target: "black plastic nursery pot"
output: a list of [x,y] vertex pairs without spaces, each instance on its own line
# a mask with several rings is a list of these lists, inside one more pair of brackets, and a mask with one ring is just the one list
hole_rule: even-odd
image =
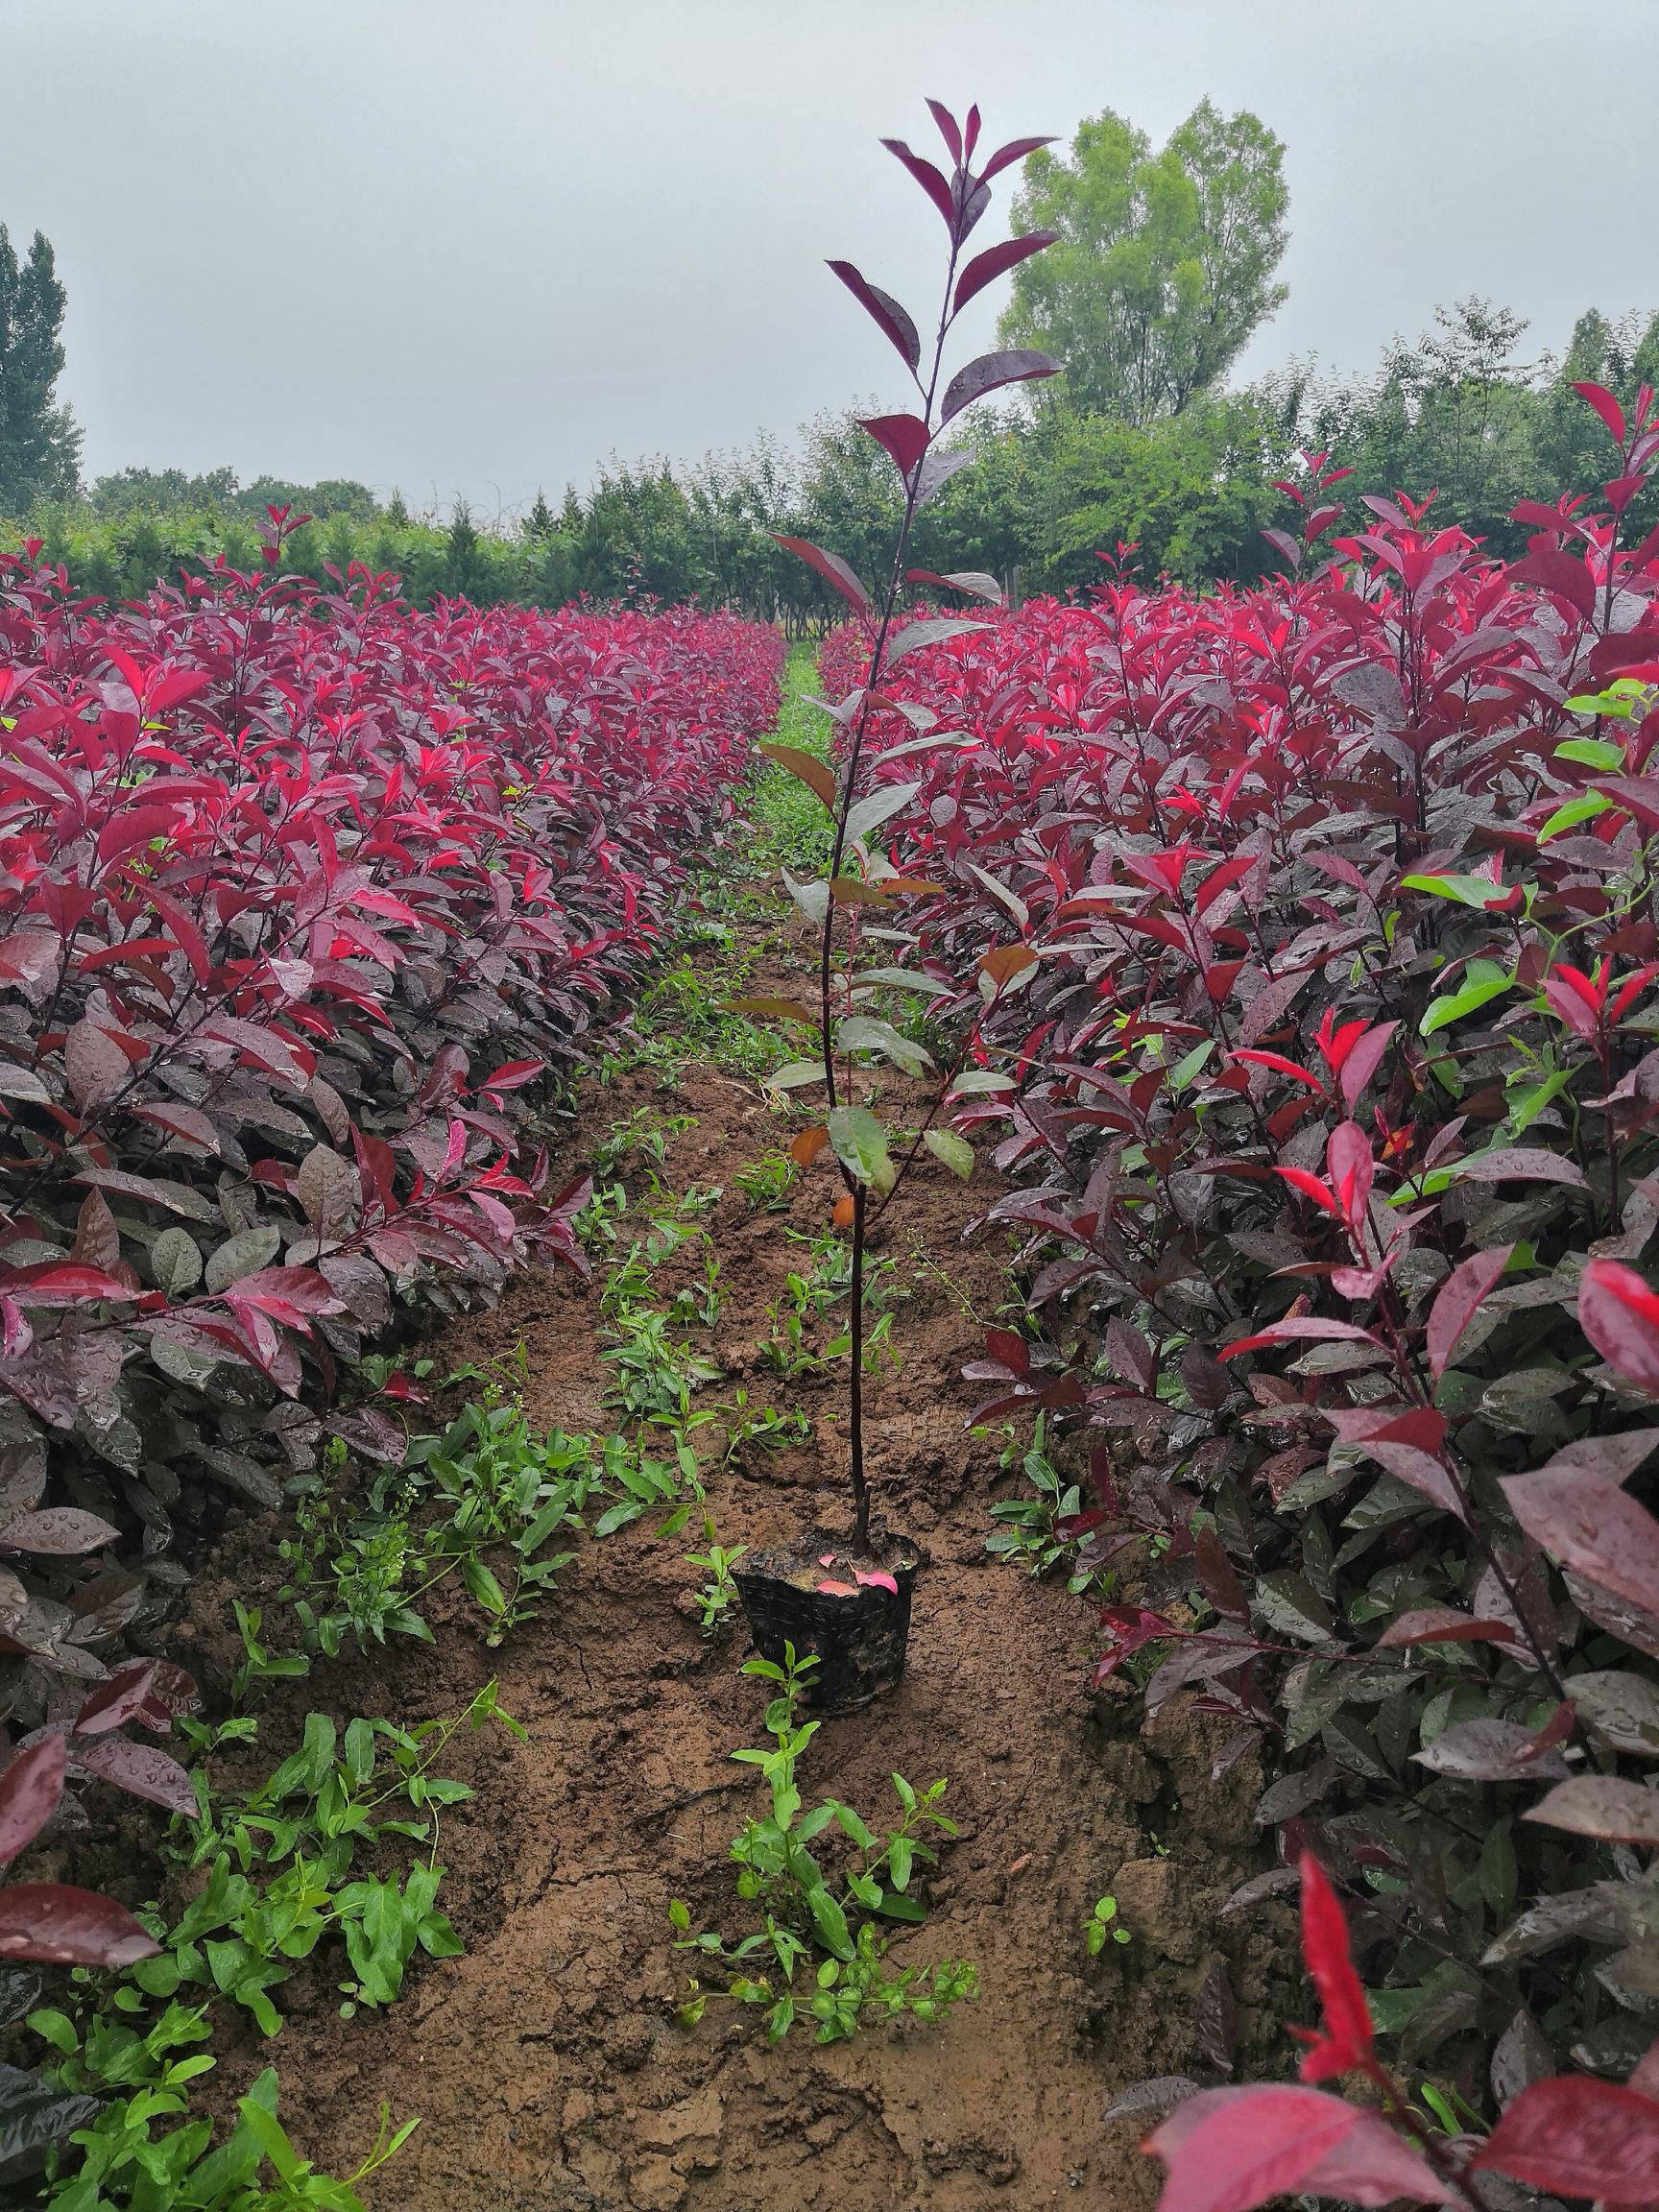
[[820,1661],[804,1691],[805,1703],[818,1713],[842,1713],[860,1707],[899,1683],[905,1664],[915,1578],[924,1555],[908,1539],[881,1532],[869,1564],[853,1561],[832,1536],[814,1528],[787,1548],[756,1554],[733,1574],[757,1651],[774,1664],[783,1665],[785,1644],[792,1645],[798,1658],[811,1652]]

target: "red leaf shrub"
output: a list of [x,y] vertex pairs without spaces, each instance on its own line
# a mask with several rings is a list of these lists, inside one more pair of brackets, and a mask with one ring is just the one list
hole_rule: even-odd
[[1625,2206],[1659,2201],[1659,2101],[1628,2087],[1575,2076],[1559,2076],[1530,2084],[1505,2112],[1473,2162],[1477,2168],[1493,2170],[1518,2180],[1576,2197],[1597,2196]]
[[1521,2088],[1484,2140],[1450,2139],[1407,2101],[1376,2054],[1365,1998],[1351,1965],[1345,1914],[1316,1860],[1307,1853],[1302,1863],[1304,1958],[1325,2006],[1325,2032],[1294,2031],[1313,2047],[1303,2070],[1309,2080],[1339,2072],[1362,2076],[1375,2106],[1358,2106],[1322,2092],[1289,2086],[1226,2086],[1185,2097],[1143,2146],[1168,2169],[1157,2212],[1247,2212],[1294,2190],[1356,2205],[1378,2206],[1399,2201],[1483,2208],[1493,2201],[1476,2176],[1486,2171],[1575,2198],[1597,2198],[1606,2212],[1637,2212],[1659,2201],[1659,2103],[1648,2093],[1659,2071],[1659,2044],[1648,2051],[1628,2087],[1578,2075],[1544,2078]]
[[[0,1866],[10,1865],[35,1841],[59,1809],[67,1776],[106,1780],[133,1794],[193,1818],[200,1809],[194,1787],[181,1765],[157,1748],[132,1743],[111,1732],[130,1720],[166,1734],[176,1714],[195,1708],[195,1683],[183,1671],[163,1661],[130,1661],[60,1720],[54,1721],[14,1750],[0,1774]],[[118,1969],[156,1954],[159,1947],[123,1905],[109,1897],[55,1882],[12,1884],[0,1888],[0,1959]]]
[[[1033,603],[922,644],[883,677],[880,735],[912,795],[883,829],[892,863],[934,890],[908,902],[905,963],[955,986],[937,1018],[976,1017],[983,1074],[957,1088],[957,1126],[989,1133],[1019,1183],[985,1217],[1025,1234],[1034,1345],[974,1366],[1001,1384],[986,1417],[1029,1405],[1091,1442],[1090,1558],[1141,1576],[1103,1615],[1102,1684],[1128,1663],[1154,1709],[1177,1694],[1256,1731],[1274,1773],[1259,1817],[1288,1858],[1307,1848],[1374,1891],[1356,1938],[1383,1991],[1384,2042],[1478,2101],[1515,2094],[1486,2056],[1517,2034],[1616,2080],[1647,2045],[1659,1973],[1653,1771],[1659,1756],[1659,1532],[1648,1456],[1659,1441],[1659,1299],[1642,1269],[1659,1215],[1659,538],[1625,543],[1623,490],[1659,459],[1651,393],[1624,409],[1603,498],[1541,512],[1529,556],[1506,570],[1421,502],[1371,496],[1372,528],[1327,545],[1334,470],[1309,457],[1305,529],[1275,583],[1203,596],[1141,587],[1118,562],[1088,601]],[[861,646],[844,630],[825,653],[827,689],[858,681]],[[1007,955],[1009,981],[987,1006],[975,984],[989,944]]]
[[199,1513],[207,1482],[274,1503],[278,1474],[310,1464],[338,1371],[404,1299],[492,1296],[508,1270],[533,1260],[579,1260],[569,1221],[581,1193],[550,1190],[546,1159],[517,1142],[538,1077],[577,1063],[660,939],[689,857],[723,833],[753,733],[774,717],[782,649],[775,634],[724,616],[564,613],[450,604],[416,616],[368,576],[325,599],[278,577],[218,576],[114,613],[72,604],[50,572],[0,559],[0,1097],[6,1179],[0,1244],[0,1551],[65,1563],[39,1588],[0,1570],[0,1647],[28,1662],[22,1710],[39,1712],[51,1672],[101,1678],[96,1649],[156,1599],[142,1579],[85,1568],[135,1518],[159,1554],[174,1516]]

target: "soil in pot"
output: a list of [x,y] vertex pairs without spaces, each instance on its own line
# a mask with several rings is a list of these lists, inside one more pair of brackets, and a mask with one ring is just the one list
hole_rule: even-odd
[[845,1539],[814,1527],[785,1546],[753,1554],[733,1575],[757,1651],[775,1664],[783,1665],[785,1643],[798,1654],[813,1653],[819,1662],[804,1693],[806,1704],[820,1713],[845,1712],[862,1705],[898,1683],[905,1663],[914,1580],[925,1554],[913,1541],[878,1527],[865,1551],[854,1553]]

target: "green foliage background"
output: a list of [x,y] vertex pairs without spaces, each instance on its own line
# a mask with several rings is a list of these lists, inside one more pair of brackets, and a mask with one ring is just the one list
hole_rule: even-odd
[[[1517,499],[1597,490],[1613,469],[1606,434],[1570,387],[1592,378],[1629,401],[1639,384],[1659,382],[1659,319],[1583,314],[1561,354],[1527,355],[1523,322],[1481,299],[1461,301],[1414,344],[1396,339],[1372,375],[1337,377],[1301,362],[1235,391],[1222,380],[1285,293],[1275,276],[1287,238],[1282,144],[1248,111],[1225,116],[1206,100],[1158,152],[1131,123],[1109,110],[1082,124],[1068,155],[1034,155],[1014,209],[1015,229],[1054,228],[1060,242],[1018,268],[1002,338],[1053,349],[1067,368],[1012,407],[971,409],[961,430],[979,455],[918,518],[910,558],[924,569],[989,569],[1018,597],[1087,589],[1122,545],[1147,580],[1164,573],[1193,586],[1254,579],[1278,561],[1261,532],[1295,518],[1275,484],[1310,448],[1348,468],[1348,525],[1366,527],[1361,493],[1436,493],[1435,522],[1458,522],[1505,558],[1525,550],[1527,531],[1507,518]],[[0,228],[0,550],[35,540],[79,593],[124,599],[215,565],[256,566],[267,507],[282,504],[315,518],[286,541],[283,565],[326,587],[354,565],[397,574],[417,605],[450,596],[547,605],[699,600],[806,633],[841,618],[842,602],[775,541],[775,532],[810,538],[877,578],[899,521],[900,489],[893,468],[856,422],[885,404],[875,398],[806,424],[793,445],[764,435],[745,453],[613,463],[555,506],[540,493],[525,516],[481,519],[463,504],[419,513],[354,481],[239,483],[234,471],[130,469],[80,488],[78,428],[54,397],[64,300],[44,238],[20,261]],[[1659,520],[1651,492],[1627,519],[1644,531]]]

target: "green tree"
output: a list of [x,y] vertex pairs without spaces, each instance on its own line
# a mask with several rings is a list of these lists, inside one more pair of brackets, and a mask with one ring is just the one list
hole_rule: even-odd
[[[1594,381],[1612,391],[1630,415],[1641,385],[1659,386],[1659,313],[1645,321],[1634,315],[1614,321],[1593,308],[1578,318],[1564,356],[1542,397],[1537,427],[1538,475],[1554,490],[1594,490],[1613,473],[1607,431],[1572,388],[1576,381]],[[1654,503],[1651,492],[1638,505],[1642,514]]]
[[1047,349],[1064,363],[1064,373],[1044,404],[1111,415],[1140,427],[1181,411],[1221,379],[1260,324],[1283,302],[1286,289],[1273,280],[1286,243],[1283,144],[1248,110],[1225,117],[1206,99],[1155,155],[1145,134],[1110,109],[1080,126],[1069,160],[1041,150],[1031,157],[1012,213],[1015,231],[1054,230],[1060,242],[1015,271],[1013,299],[998,326],[1004,342]]
[[68,498],[78,492],[81,434],[68,409],[56,403],[56,384],[65,359],[60,335],[67,296],[56,273],[53,250],[43,234],[36,230],[26,259],[20,263],[5,226],[0,224],[0,512],[20,516],[38,501]]
[[1136,546],[1135,565],[1146,580],[1165,572],[1191,585],[1217,578],[1253,579],[1270,557],[1261,534],[1284,503],[1268,480],[1285,464],[1268,423],[1249,400],[1228,397],[1199,400],[1175,417],[1143,429],[1066,410],[1047,411],[1022,436],[1026,449],[1020,531],[1025,547],[1022,572],[1026,589],[1057,589],[1099,584],[1105,575],[1097,556],[1123,544]]
[[227,466],[193,477],[180,469],[155,469],[132,466],[95,479],[88,495],[92,511],[100,519],[122,520],[135,514],[169,515],[177,512],[214,511],[230,508],[238,494],[238,481],[234,470]]

